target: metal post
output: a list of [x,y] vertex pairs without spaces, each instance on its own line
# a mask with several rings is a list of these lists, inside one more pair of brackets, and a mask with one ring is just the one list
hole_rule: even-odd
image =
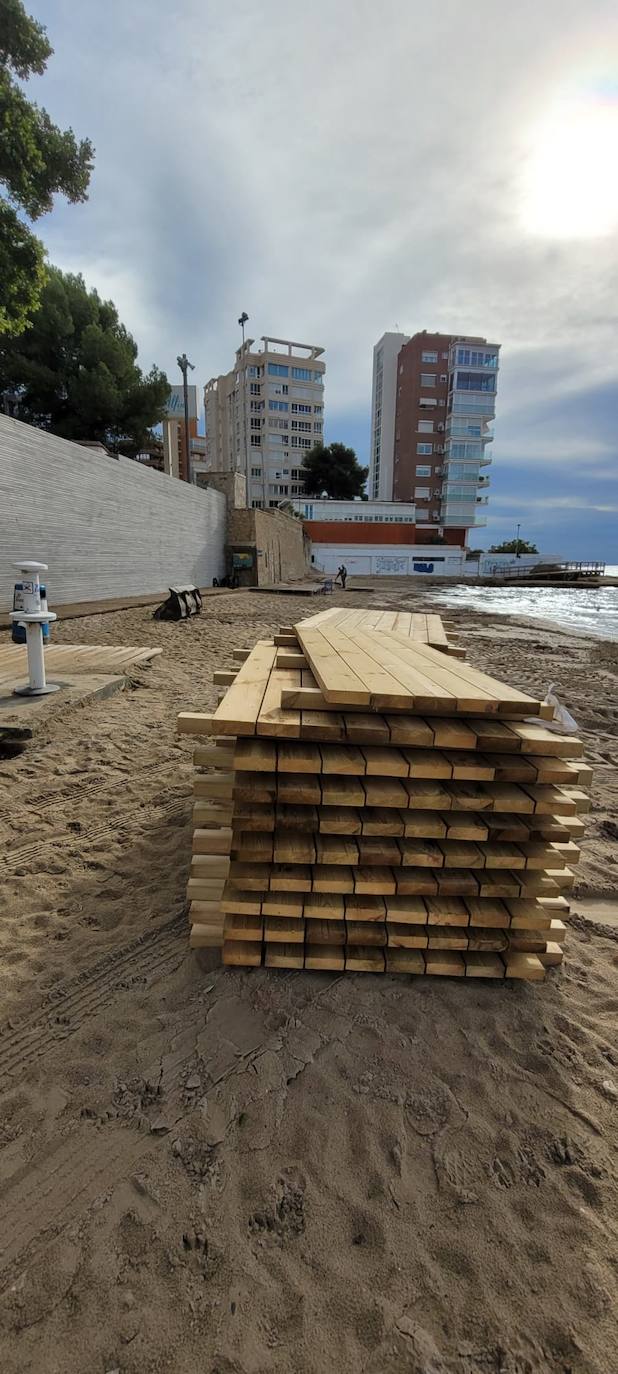
[[186,481],[192,483],[192,476],[189,431],[188,394],[187,373],[188,369],[194,370],[194,365],[189,362],[186,353],[177,358],[177,362],[183,377],[184,422],[185,445],[186,457]]
[[519,534],[520,530],[520,525],[518,522],[517,526],[516,549],[516,558],[519,558],[520,556],[519,546],[520,542]]
[[44,660],[43,627],[56,620],[56,614],[42,608],[40,578],[40,571],[47,571],[48,565],[31,561],[25,561],[14,565],[21,570],[22,580],[16,590],[16,607],[9,613],[12,621],[25,626],[26,634],[29,679],[28,683],[14,688],[13,694],[23,696],[36,696],[45,695],[59,690],[59,685],[46,682]]

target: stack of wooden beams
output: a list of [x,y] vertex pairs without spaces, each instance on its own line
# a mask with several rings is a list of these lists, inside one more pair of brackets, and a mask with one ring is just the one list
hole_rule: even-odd
[[214,674],[227,690],[214,715],[181,715],[180,730],[209,738],[196,747],[195,826],[189,891],[192,947],[223,945],[223,963],[252,966],[542,979],[547,966],[560,963],[573,873],[591,773],[580,761],[582,744],[525,719],[551,717],[550,707],[461,663],[443,640],[438,650],[425,638],[415,639],[412,621],[375,625],[376,612],[326,612],[237,654],[244,660],[239,670]]

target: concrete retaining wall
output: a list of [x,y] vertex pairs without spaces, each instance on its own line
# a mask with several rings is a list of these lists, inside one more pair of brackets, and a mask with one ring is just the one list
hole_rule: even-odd
[[208,586],[225,571],[226,500],[221,493],[209,488],[206,492],[125,458],[116,459],[0,415],[0,610],[9,609],[17,573],[11,564],[23,557],[48,563],[47,585],[50,605],[162,593],[171,585],[187,583]]

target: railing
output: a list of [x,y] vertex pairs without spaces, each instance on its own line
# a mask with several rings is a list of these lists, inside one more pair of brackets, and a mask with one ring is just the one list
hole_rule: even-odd
[[606,566],[605,562],[594,560],[579,561],[575,560],[556,563],[540,563],[522,566],[516,562],[506,565],[493,564],[491,568],[485,567],[483,574],[495,577],[520,577],[524,579],[528,577],[545,576],[549,578],[565,578],[573,576],[579,578],[597,578],[604,575]]

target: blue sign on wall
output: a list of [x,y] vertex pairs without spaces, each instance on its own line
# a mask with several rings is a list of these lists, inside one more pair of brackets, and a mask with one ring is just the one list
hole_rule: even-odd
[[416,561],[413,565],[414,572],[429,573],[433,573],[434,569],[434,563],[416,563]]

